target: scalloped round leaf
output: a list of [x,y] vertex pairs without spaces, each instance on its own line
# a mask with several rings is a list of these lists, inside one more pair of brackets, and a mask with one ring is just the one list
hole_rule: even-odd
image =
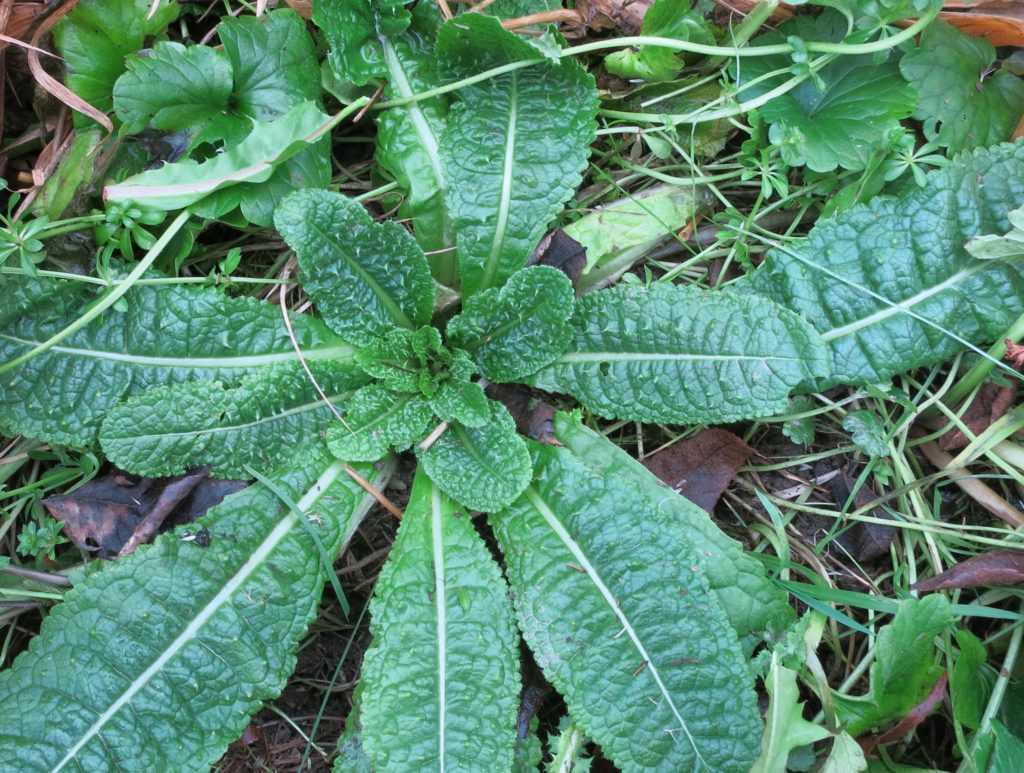
[[476,510],[487,511],[504,507],[513,501],[529,483],[531,472],[531,461],[525,442],[516,432],[514,422],[502,404],[491,401],[490,421],[480,427],[467,427],[455,422],[427,450],[417,449],[417,455],[425,471],[440,489],[464,506]]
[[529,383],[543,389],[571,394],[592,410],[605,418],[674,423],[720,423],[775,414],[787,406],[789,392],[804,380],[827,373],[827,351],[813,328],[797,315],[768,300],[726,292],[657,283],[649,287],[623,285],[587,295],[577,301],[573,342],[562,356],[530,378]]
[[489,289],[467,299],[462,312],[448,323],[446,334],[451,345],[472,351],[483,375],[495,382],[519,381],[550,363],[565,351],[573,337],[569,321],[574,309],[574,294],[571,281],[563,272],[548,266],[536,266],[523,269],[512,276],[503,287]]
[[411,496],[389,556],[376,585],[371,608],[373,643],[366,653],[360,680],[362,743],[377,770],[412,771],[453,770],[486,773],[511,769],[520,688],[518,640],[508,588],[495,561],[468,517],[420,470],[414,480]]

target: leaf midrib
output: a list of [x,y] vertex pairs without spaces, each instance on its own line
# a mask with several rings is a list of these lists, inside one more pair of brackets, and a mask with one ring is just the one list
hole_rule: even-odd
[[514,72],[509,75],[509,112],[506,131],[506,140],[502,171],[502,183],[494,235],[489,253],[485,263],[478,291],[486,289],[491,285],[504,249],[511,204],[511,190],[517,137],[518,109],[518,75]]
[[447,679],[447,603],[445,577],[445,559],[442,522],[441,494],[437,486],[432,486],[430,503],[434,580],[434,598],[437,621],[436,630],[437,644],[438,692],[438,760],[441,773],[445,770],[447,697],[446,683]]

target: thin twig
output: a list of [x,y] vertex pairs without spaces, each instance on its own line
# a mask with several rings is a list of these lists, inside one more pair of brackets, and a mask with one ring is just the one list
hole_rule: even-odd
[[417,446],[420,450],[425,451],[429,449],[444,433],[448,429],[451,424],[447,421],[443,421]]
[[369,494],[383,507],[391,513],[397,518],[401,519],[403,515],[403,511],[381,492],[378,490],[361,475],[350,466],[346,464],[344,470],[348,476]]

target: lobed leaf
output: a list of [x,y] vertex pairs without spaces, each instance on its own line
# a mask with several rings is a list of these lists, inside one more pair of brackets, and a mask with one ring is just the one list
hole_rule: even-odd
[[303,285],[328,324],[337,332],[357,345],[366,346],[396,327],[415,329],[428,323],[433,312],[435,292],[428,264],[415,240],[401,225],[392,221],[376,223],[359,203],[340,194],[322,190],[301,190],[286,198],[275,212],[275,227],[297,254],[304,276]]
[[806,378],[826,375],[826,349],[812,328],[798,316],[770,302],[729,293],[658,283],[647,288],[622,285],[579,298],[573,323],[574,339],[566,353],[530,378],[529,383],[545,390],[570,393],[593,411],[606,418],[681,423],[719,423],[772,414],[785,409],[790,391]]
[[916,367],[942,362],[969,344],[983,344],[1002,335],[1024,310],[1024,277],[1020,264],[974,259],[963,246],[972,236],[1005,233],[1011,229],[1007,214],[1024,196],[1024,143],[1001,145],[964,154],[928,176],[926,185],[902,197],[878,196],[832,220],[819,222],[803,241],[769,250],[763,264],[743,287],[789,307],[811,323],[828,345],[832,375],[809,382],[816,391],[837,384],[874,384]]
[[[593,79],[581,65],[568,58],[536,64],[459,89],[459,101],[452,106],[441,142],[441,156],[446,175],[446,201],[457,236],[459,272],[465,297],[501,284],[524,266],[550,223],[579,184],[594,134],[597,99]],[[437,50],[442,75],[451,80],[477,75],[482,70],[514,62],[540,58],[541,52],[527,41],[503,29],[496,19],[468,13],[443,24],[438,37]]]
[[[235,388],[216,381],[195,381],[167,385],[144,391],[115,406],[101,425],[99,439],[106,457],[125,470],[145,476],[166,476],[182,474],[190,467],[208,465],[215,476],[230,478],[248,478],[247,466],[269,469],[284,463],[311,438],[317,437],[331,417],[331,410],[301,366],[295,364],[270,367],[242,379]],[[332,404],[343,404],[366,379],[362,373],[342,363],[316,362],[310,364],[318,383]]]
[[568,346],[572,335],[568,321],[574,309],[573,284],[563,272],[548,266],[533,266],[518,271],[502,288],[490,288],[466,300],[462,313],[450,320],[446,331],[449,344],[472,351],[483,375],[495,382],[518,381],[532,374],[562,354]]
[[577,464],[587,468],[592,474],[616,481],[618,488],[632,491],[633,510],[654,509],[659,519],[666,519],[686,534],[687,542],[697,556],[710,588],[716,594],[725,614],[748,654],[759,644],[772,637],[793,619],[793,611],[786,592],[769,581],[761,562],[743,551],[741,544],[721,531],[706,512],[656,478],[648,469],[601,434],[588,428],[570,414],[556,413],[554,424],[556,439],[572,453]]
[[[258,484],[229,497],[189,528],[209,530],[209,548],[174,532],[87,577],[45,618],[39,635],[0,677],[0,699],[8,709],[0,734],[7,768],[20,771],[105,770],[208,770],[267,699],[277,696],[295,665],[295,652],[316,612],[326,573],[312,539],[298,518],[317,519],[310,524],[332,557],[347,541],[374,500],[344,475],[342,462],[316,467],[308,461],[303,467],[278,476],[275,483],[297,499],[299,514],[289,510],[275,493]],[[368,467],[360,472],[380,486],[385,476]]]
[[520,498],[508,508],[489,517],[503,552],[522,633],[546,677],[558,689],[577,723],[621,769],[672,772],[686,770],[747,771],[755,758],[761,726],[752,680],[733,629],[721,624],[723,612],[709,586],[684,528],[664,511],[637,505],[635,491],[612,476],[585,468],[567,449],[532,444],[536,477]]
[[414,481],[410,501],[371,602],[373,643],[366,653],[361,675],[361,717],[364,747],[377,770],[493,772],[511,769],[519,691],[519,653],[510,598],[499,568],[468,517],[420,471]]
[[375,461],[384,457],[391,446],[401,452],[424,437],[430,428],[434,412],[423,398],[413,394],[404,394],[393,392],[378,384],[370,384],[357,391],[346,410],[345,423],[333,422],[328,429],[327,439],[330,450],[338,458],[353,461]]
[[[235,383],[244,377],[283,363],[297,363],[297,354],[277,308],[248,297],[230,298],[211,288],[181,285],[159,286],[136,286],[125,297],[128,308],[123,312],[112,311],[19,367],[0,373],[0,424],[11,432],[51,442],[82,447],[94,444],[101,422],[120,400],[156,386],[199,380]],[[94,299],[92,287],[81,283],[11,277],[6,280],[7,303],[0,315],[0,363],[8,361],[41,344],[76,320]],[[345,360],[354,372],[353,349],[313,318],[296,314],[291,319],[296,341],[308,361]]]
[[503,405],[490,400],[490,421],[478,427],[469,427],[455,422],[427,450],[417,449],[417,454],[424,470],[440,489],[461,504],[471,509],[489,511],[504,507],[516,499],[529,482],[531,471],[530,457],[524,441],[516,432],[514,422]]

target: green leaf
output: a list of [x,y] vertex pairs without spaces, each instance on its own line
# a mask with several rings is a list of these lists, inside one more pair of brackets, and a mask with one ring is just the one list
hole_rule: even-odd
[[[863,170],[875,150],[891,132],[899,130],[900,120],[911,115],[916,105],[915,90],[903,80],[896,61],[878,62],[873,55],[839,57],[818,71],[817,78],[809,79],[785,94],[774,98],[759,108],[760,114],[771,126],[769,137],[773,144],[779,146],[784,161],[791,166],[804,165],[817,172],[831,172],[838,166],[848,169]],[[766,45],[784,43],[792,37],[818,41],[840,41],[847,30],[846,20],[838,13],[826,11],[817,17],[802,15],[791,19],[774,32],[759,37],[756,43]],[[775,70],[787,70],[792,61],[785,55],[746,57],[736,66],[735,77],[743,86]],[[751,100],[767,93],[793,74],[786,72],[743,89],[743,100]]]
[[240,143],[203,162],[187,160],[165,165],[161,168],[135,175],[118,184],[106,185],[103,198],[109,203],[120,201],[133,202],[150,209],[176,210],[192,206],[219,190],[246,182],[264,182],[270,178],[276,167],[309,146],[330,120],[313,102],[300,102],[275,121],[255,124],[253,131]]
[[992,720],[992,731],[995,737],[995,744],[993,753],[987,773],[1015,773],[1020,767],[1021,761],[1024,757],[1024,741],[1012,733],[997,720]]
[[842,425],[845,430],[851,434],[851,439],[858,448],[867,455],[875,457],[884,457],[889,456],[890,452],[886,436],[886,431],[878,416],[870,410],[856,410],[849,413],[843,418]]
[[113,91],[114,105],[127,133],[135,134],[150,126],[155,129],[175,132],[198,127],[205,122],[218,118],[227,106],[232,90],[232,68],[227,56],[222,52],[206,46],[192,46],[188,48],[176,42],[163,42],[156,45],[148,55],[127,59],[127,71],[117,80]]
[[953,623],[950,604],[944,596],[935,593],[920,600],[909,598],[902,600],[893,621],[879,630],[875,643],[875,658],[870,668],[870,685],[867,694],[854,697],[833,693],[833,701],[838,717],[844,724],[844,729],[854,737],[902,717],[926,697],[944,670],[935,663],[935,647],[932,640]]
[[66,81],[69,88],[85,100],[103,112],[109,112],[112,107],[112,95],[115,83],[126,69],[126,58],[144,47],[147,40],[163,33],[171,22],[177,19],[179,11],[178,2],[158,3],[153,17],[147,18],[153,5],[152,0],[80,0],[71,12],[57,24],[54,30],[54,39],[70,71]]
[[1024,100],[1024,80],[1006,71],[989,72],[996,58],[995,47],[985,39],[968,35],[937,19],[925,29],[921,36],[920,47],[904,57],[900,64],[901,73],[920,93],[919,106],[913,117],[923,122],[923,131],[927,139],[954,152],[967,149],[992,145],[1009,139],[1021,117]]
[[775,305],[729,293],[658,283],[648,288],[627,284],[587,295],[577,301],[573,342],[565,354],[529,379],[530,384],[546,390],[572,394],[591,410],[607,418],[680,423],[719,423],[773,414],[786,408],[789,391],[809,376],[827,374],[825,349],[815,332],[801,318]]
[[663,511],[637,506],[634,488],[615,485],[615,477],[587,469],[566,449],[534,443],[535,480],[512,506],[489,517],[504,554],[521,630],[544,674],[565,698],[568,710],[579,725],[621,769],[653,771],[748,770],[756,755],[761,726],[753,685],[734,631],[721,623],[723,611],[708,586],[698,557],[681,525]]
[[983,260],[1008,260],[1024,258],[1024,205],[1008,213],[1007,217],[1012,227],[1010,231],[1003,235],[981,235],[970,238],[965,245],[966,251],[976,258]]
[[[446,175],[446,200],[457,234],[459,271],[465,297],[501,284],[525,265],[549,224],[580,182],[594,134],[597,97],[592,76],[574,60],[567,58],[513,71],[458,90],[459,101],[452,106],[441,142],[441,156]],[[536,47],[503,28],[496,19],[469,13],[446,23],[439,32],[437,50],[442,73],[449,81],[471,76],[492,67],[540,57]]]
[[488,289],[468,299],[461,314],[451,319],[446,330],[449,344],[475,352],[475,359],[485,377],[496,382],[520,381],[563,354],[573,335],[568,321],[574,309],[574,295],[571,281],[560,271],[547,265],[524,268],[512,276],[503,287]]
[[490,402],[481,386],[475,382],[456,382],[450,381],[442,384],[435,395],[430,399],[430,404],[435,414],[445,421],[456,421],[470,427],[481,427],[490,420],[491,412]]
[[855,738],[849,732],[840,732],[835,738],[830,752],[821,769],[821,773],[858,773],[867,769],[867,763],[863,750]]
[[361,204],[338,193],[320,190],[301,190],[285,199],[275,212],[275,226],[298,255],[305,289],[331,328],[354,343],[364,346],[396,327],[417,328],[428,323],[433,311],[435,292],[428,265],[422,251],[410,234],[396,222],[375,223]]
[[519,690],[519,654],[508,590],[499,568],[468,517],[420,471],[414,481],[411,497],[387,562],[380,575],[371,604],[373,643],[366,653],[361,673],[363,744],[377,770],[412,771],[502,771],[511,768]]
[[331,46],[329,61],[338,78],[362,86],[377,78],[384,77],[387,71],[382,41],[386,37],[399,35],[407,29],[411,20],[410,12],[404,8],[404,0],[336,0],[314,4],[313,22],[324,31]]
[[[291,511],[267,488],[258,484],[231,496],[188,529],[208,529],[211,543],[205,548],[178,530],[93,574],[65,595],[65,601],[48,614],[37,637],[0,677],[0,698],[8,710],[0,734],[6,765],[13,770],[127,770],[208,769],[245,728],[251,714],[280,692],[295,664],[295,652],[316,612],[327,571],[299,518],[307,518],[333,557],[347,541],[374,500],[344,474],[342,462],[317,467],[307,461],[306,467],[277,477],[277,484],[297,499],[301,515]],[[387,478],[369,467],[359,471],[378,486]]]
[[[123,312],[110,312],[24,364],[0,374],[0,424],[12,432],[59,444],[86,446],[93,444],[102,421],[120,400],[156,386],[199,380],[235,383],[244,377],[282,363],[297,363],[297,355],[277,307],[248,297],[230,298],[213,289],[183,285],[136,286],[124,297],[128,308]],[[91,286],[82,283],[9,277],[5,286],[5,308],[0,313],[0,362],[6,362],[49,339],[81,316],[96,296]],[[316,319],[293,313],[291,320],[296,339],[306,361],[352,360],[353,350]]]
[[615,502],[629,489],[634,511],[653,510],[656,521],[667,520],[686,534],[687,542],[698,557],[710,588],[716,594],[728,620],[747,652],[783,628],[794,617],[787,593],[769,581],[760,562],[743,551],[742,546],[719,529],[706,512],[664,484],[645,467],[601,434],[589,429],[571,415],[559,412],[554,418],[555,436],[574,455],[576,464],[587,468],[593,475],[616,481],[616,486],[594,504],[606,503],[607,512],[614,512]]
[[[99,438],[105,455],[118,466],[136,474],[156,477],[183,474],[188,467],[209,465],[214,476],[230,478],[247,478],[247,465],[268,470],[285,462],[312,437],[317,436],[331,418],[331,411],[302,367],[296,364],[276,366],[243,378],[236,388],[214,381],[194,381],[168,385],[144,391],[115,406],[101,425]],[[334,405],[343,404],[365,380],[365,376],[350,363],[318,362],[309,363],[319,384]]]
[[[782,434],[793,442],[799,445],[808,446],[814,442],[816,431],[816,423],[814,414],[790,419],[783,424],[781,428]],[[817,406],[813,399],[806,396],[799,396],[791,399],[787,410],[788,414],[798,414],[813,411]]]
[[813,723],[803,718],[804,703],[799,698],[796,672],[782,665],[777,653],[773,653],[769,672],[764,684],[770,696],[769,704],[765,719],[766,725],[761,742],[761,752],[749,773],[783,773],[787,768],[786,763],[792,750],[827,738],[831,734],[824,726]]
[[973,729],[980,727],[990,691],[986,682],[986,673],[987,653],[983,642],[967,629],[959,628],[955,632],[959,653],[950,672],[949,685],[954,718],[966,726]]
[[424,399],[411,394],[401,394],[393,392],[377,384],[372,384],[357,391],[345,412],[345,425],[338,420],[330,425],[327,437],[329,448],[336,457],[350,461],[374,461],[384,457],[390,446],[401,452],[424,437],[429,431],[433,417],[433,411]]
[[926,186],[901,197],[879,196],[813,228],[807,239],[770,250],[762,266],[752,275],[747,289],[768,297],[799,313],[815,327],[830,349],[831,376],[812,382],[816,392],[835,384],[877,384],[912,368],[944,361],[970,343],[981,345],[1002,335],[1024,310],[1024,278],[1017,264],[977,260],[963,248],[969,238],[979,234],[1006,233],[1010,227],[1006,212],[1024,198],[1024,144],[1018,143],[965,153],[943,168],[928,175]]
[[463,505],[474,510],[490,511],[506,506],[516,498],[529,483],[531,471],[530,457],[524,441],[516,432],[514,422],[502,404],[490,401],[490,421],[480,427],[468,427],[455,422],[426,451],[417,449],[417,454],[425,472],[444,492]]
[[[707,45],[715,45],[716,40],[711,26],[699,12],[676,0],[656,0],[644,15],[640,33],[644,36],[659,37]],[[605,66],[608,71],[623,78],[656,81],[672,80],[683,68],[685,63],[680,53],[669,48],[654,46],[642,46],[637,49],[627,48],[604,57]]]

